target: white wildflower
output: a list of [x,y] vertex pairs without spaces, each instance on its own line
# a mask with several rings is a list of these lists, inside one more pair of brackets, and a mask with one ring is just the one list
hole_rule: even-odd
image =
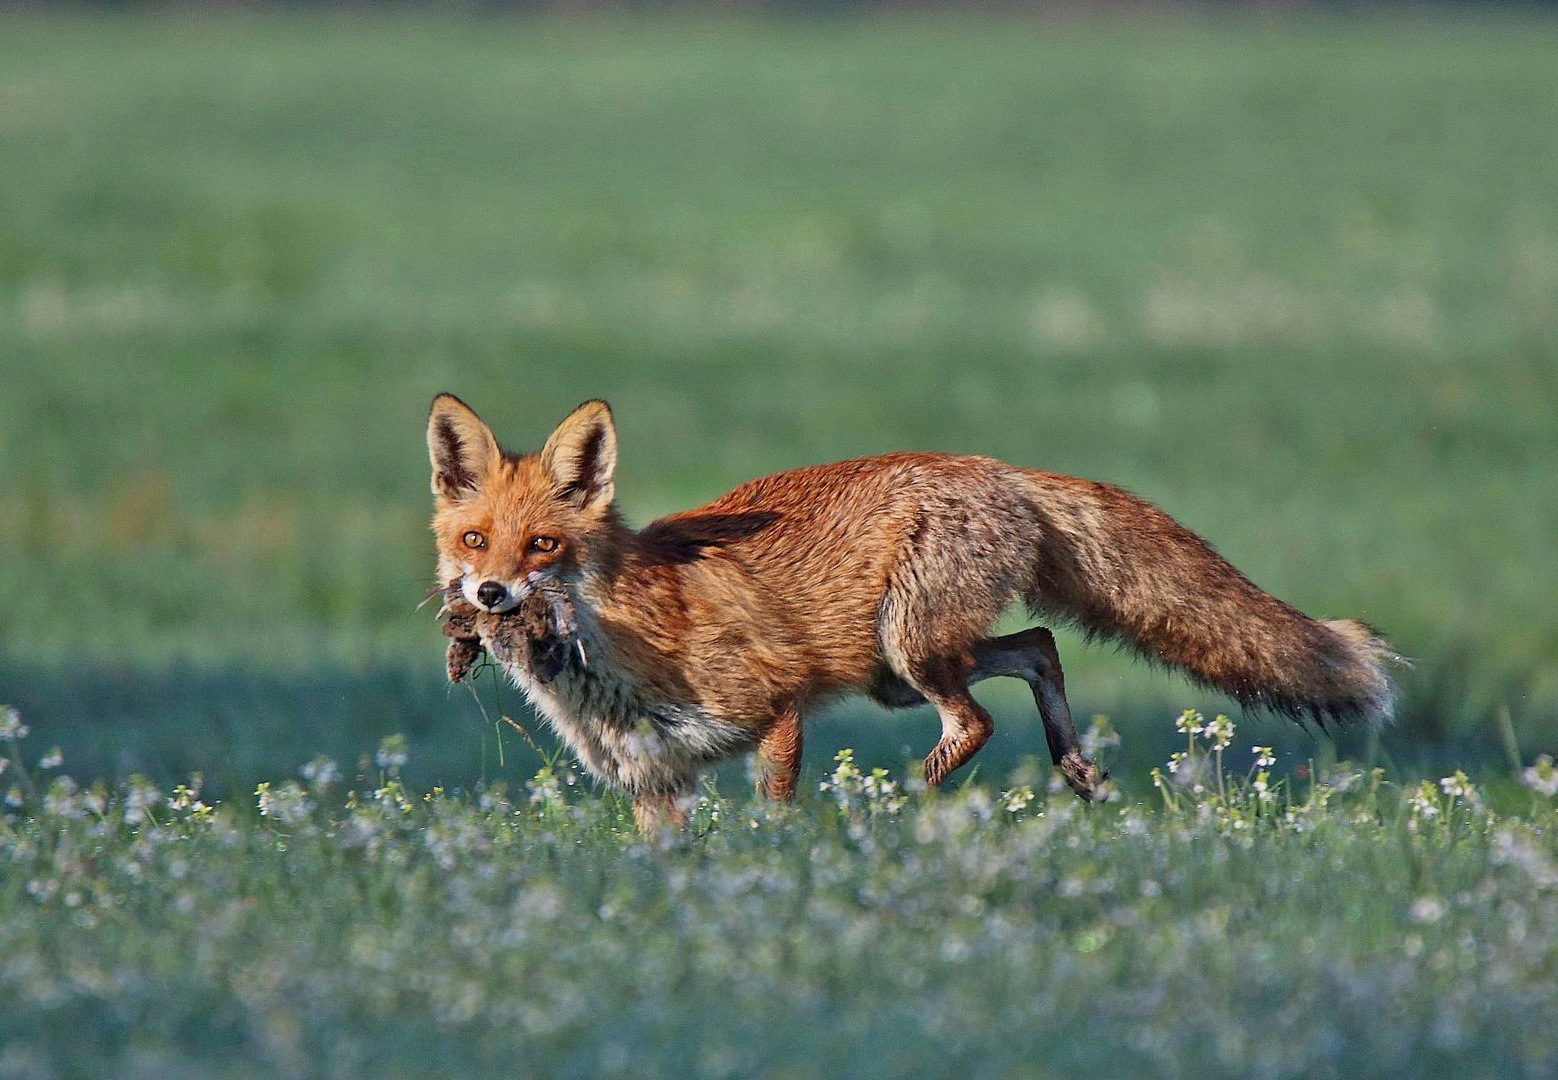
[[408,759],[407,744],[404,735],[395,734],[383,738],[376,754],[375,760],[378,767],[394,775],[398,774],[399,770],[406,765]]
[[1458,801],[1467,808],[1475,812],[1480,812],[1484,809],[1481,796],[1464,772],[1457,770],[1455,773],[1440,780],[1440,787],[1450,802]]
[[1008,813],[1017,814],[1033,803],[1035,795],[1031,786],[1025,785],[1002,792],[1000,801],[1001,805]]
[[1191,735],[1200,735],[1206,728],[1204,715],[1192,709],[1186,709],[1175,721],[1176,730],[1181,733],[1187,733]]
[[551,766],[543,766],[527,783],[531,805],[549,807],[562,805],[565,801],[560,780]]
[[294,781],[288,781],[274,788],[270,783],[261,783],[256,790],[259,809],[262,816],[273,818],[287,825],[296,825],[305,820],[315,808],[315,804],[310,800],[302,787]]
[[888,770],[879,767],[873,769],[870,775],[864,777],[860,785],[862,794],[873,813],[897,814],[907,802],[906,797],[900,793],[898,784],[889,778]]
[[1121,742],[1121,737],[1112,727],[1107,716],[1100,714],[1092,717],[1089,727],[1081,736],[1080,743],[1083,754],[1090,759],[1097,760],[1104,751],[1118,747]]
[[186,812],[196,818],[204,818],[212,812],[213,808],[199,799],[200,792],[203,785],[203,775],[197,772],[193,774],[187,784],[180,784],[176,786],[172,795],[168,800],[168,805],[171,810]]
[[78,786],[74,780],[66,775],[55,779],[43,799],[43,807],[45,814],[68,819],[77,819],[87,817],[87,809],[82,799],[78,795]]
[[1275,794],[1270,785],[1270,773],[1262,768],[1256,775],[1251,786],[1258,803],[1263,806],[1268,805],[1275,799]]
[[30,733],[30,729],[22,723],[20,713],[12,706],[0,706],[0,741],[8,741],[15,742],[26,738]]
[[1253,746],[1252,751],[1255,756],[1255,766],[1259,769],[1268,769],[1276,763],[1273,747]]
[[151,810],[162,802],[161,792],[142,777],[132,777],[124,798],[124,819],[126,823],[134,825],[152,821]]
[[64,761],[62,751],[57,745],[38,761],[38,767],[43,770],[50,770],[58,768],[62,766]]
[[1231,743],[1236,727],[1228,716],[1219,714],[1211,721],[1205,725],[1205,733],[1208,739],[1212,740],[1217,749],[1224,749]]
[[1558,795],[1558,767],[1555,767],[1552,756],[1544,754],[1537,757],[1535,763],[1522,771],[1521,782],[1530,789],[1548,798]]
[[829,777],[820,782],[819,789],[823,793],[832,795],[841,807],[849,807],[861,793],[863,776],[853,761],[853,749],[845,748],[835,754],[835,769]]
[[301,767],[300,775],[311,784],[321,790],[327,789],[339,781],[342,775],[339,767],[334,760],[321,754]]
[[1440,809],[1434,784],[1426,780],[1421,782],[1408,801],[1409,816],[1408,821],[1408,829],[1416,830],[1420,823],[1431,821],[1440,815]]

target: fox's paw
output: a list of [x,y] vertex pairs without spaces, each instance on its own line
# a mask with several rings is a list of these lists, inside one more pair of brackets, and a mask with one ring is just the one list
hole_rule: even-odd
[[1105,786],[1108,779],[1108,772],[1086,757],[1079,751],[1073,750],[1063,756],[1058,766],[1065,781],[1078,796],[1088,802],[1103,801],[1106,794]]

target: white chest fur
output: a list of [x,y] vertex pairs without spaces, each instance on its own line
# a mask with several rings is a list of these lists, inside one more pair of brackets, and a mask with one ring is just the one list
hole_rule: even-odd
[[482,635],[488,650],[593,776],[635,794],[688,792],[694,785],[697,773],[703,767],[749,748],[749,733],[742,727],[716,718],[695,703],[656,700],[614,665],[611,645],[585,610],[580,610],[579,637],[584,653],[570,649],[567,663],[552,681],[542,681],[531,670],[527,642],[514,643],[497,636]]

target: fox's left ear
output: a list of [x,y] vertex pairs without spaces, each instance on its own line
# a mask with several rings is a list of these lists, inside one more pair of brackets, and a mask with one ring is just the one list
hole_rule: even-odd
[[617,440],[610,408],[605,401],[593,400],[580,405],[550,436],[541,452],[541,464],[557,486],[557,497],[585,510],[608,507],[614,496],[613,478],[617,455]]

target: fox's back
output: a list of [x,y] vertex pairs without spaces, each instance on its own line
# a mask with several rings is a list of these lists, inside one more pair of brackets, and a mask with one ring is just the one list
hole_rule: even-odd
[[[990,542],[993,537],[1021,535],[1031,516],[1024,508],[1020,470],[989,458],[923,453],[899,453],[802,468],[746,482],[710,504],[654,521],[638,535],[651,560],[676,563],[691,607],[708,602],[707,618],[719,623],[729,616],[732,596],[764,626],[764,635],[787,653],[805,653],[815,676],[824,683],[857,681],[880,661],[878,624],[893,576],[918,575],[929,588],[942,579],[996,576],[990,605],[1005,606],[1009,591],[1000,565],[1009,551],[1016,566],[1032,555]],[[787,627],[807,628],[798,640],[782,640]]]
[[698,550],[704,556],[719,555],[765,581],[790,582],[819,575],[830,589],[849,581],[881,582],[901,547],[911,538],[927,505],[975,499],[995,471],[1009,468],[991,459],[927,453],[896,453],[801,468],[747,481],[713,502],[657,520],[639,534],[646,544]]

